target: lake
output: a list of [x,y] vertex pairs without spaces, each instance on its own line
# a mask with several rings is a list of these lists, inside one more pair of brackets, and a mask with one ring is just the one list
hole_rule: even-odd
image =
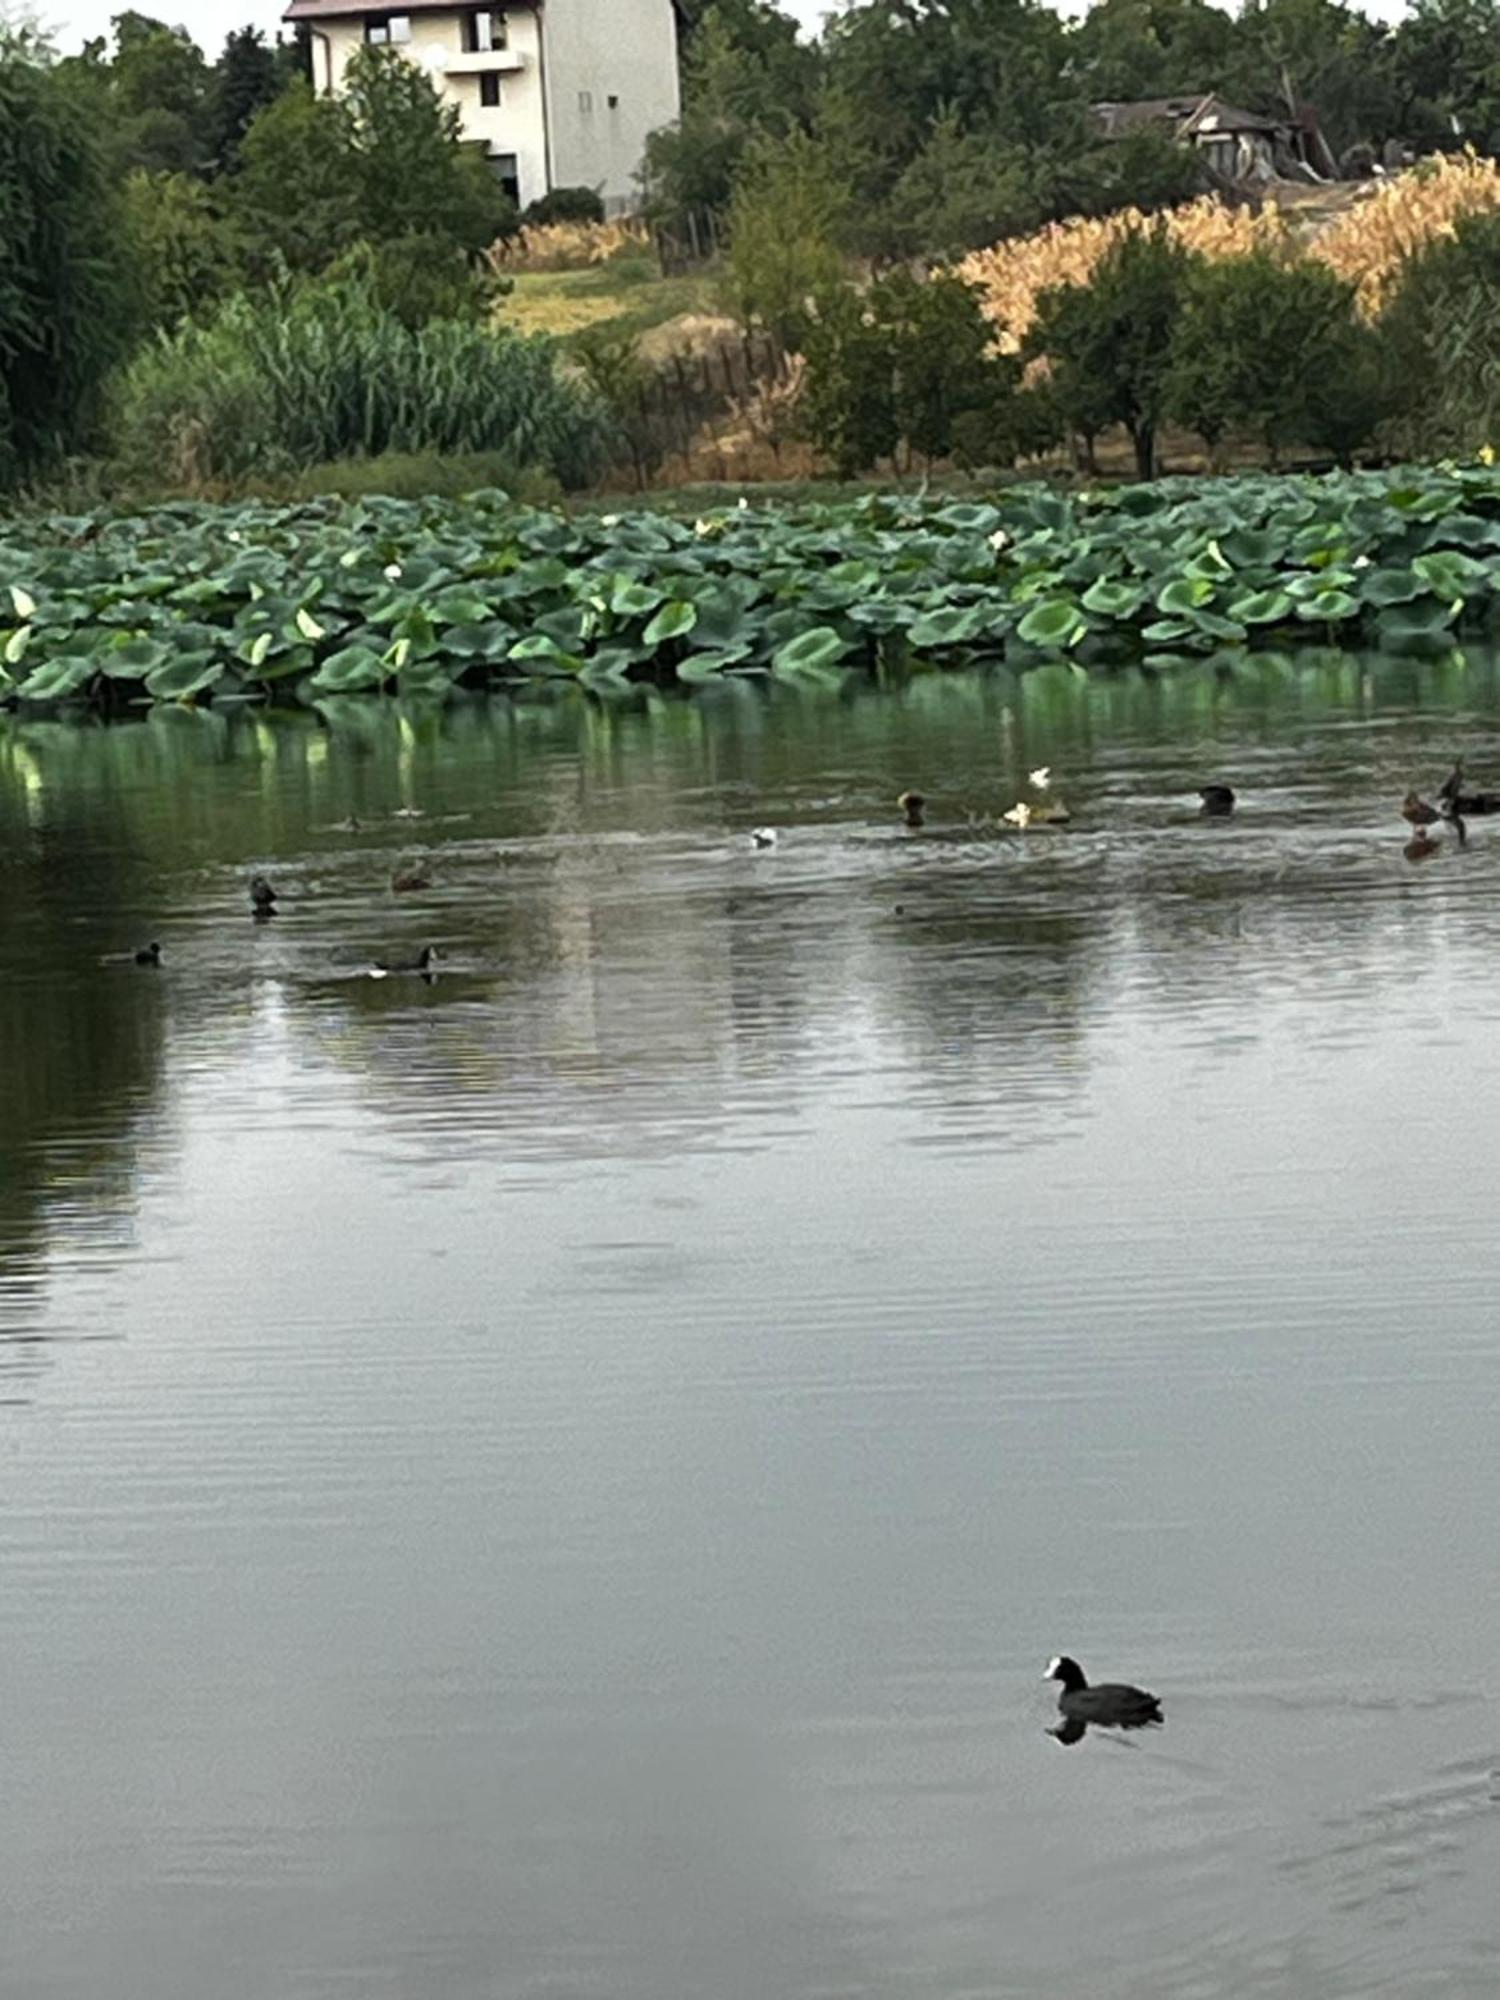
[[[112,726],[0,716],[0,1994],[14,2000],[989,2000],[989,1996],[1470,1995],[1500,1986],[1500,1604],[1494,1547],[1500,1356],[1500,819],[1413,865],[1396,805],[1465,755],[1473,781],[1500,785],[1500,670],[1460,657],[1429,665],[1321,658],[1088,679],[1065,668],[596,702],[567,687],[418,715],[353,703],[299,719],[168,711]],[[1165,1730],[1055,1741],[1055,1653],[1163,1697]],[[998,820],[1042,764],[1073,821],[1017,834]],[[369,978],[370,963],[433,944],[440,976]],[[1200,819],[1195,790],[1219,778],[1241,794],[1232,820]],[[260,869],[278,886],[278,915],[253,923],[246,883]],[[927,827],[905,829],[892,801],[908,785],[930,796]]]

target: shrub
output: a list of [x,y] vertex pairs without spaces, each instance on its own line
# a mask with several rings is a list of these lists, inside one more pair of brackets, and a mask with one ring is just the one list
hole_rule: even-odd
[[211,192],[201,181],[182,173],[151,173],[139,169],[128,175],[123,188],[123,224],[136,284],[141,318],[148,328],[169,328],[188,316],[212,307],[241,278],[242,262],[237,232],[220,214]]
[[783,143],[763,142],[752,151],[736,185],[729,218],[729,281],[736,311],[746,324],[761,323],[789,347],[798,348],[808,328],[813,299],[834,289],[843,280],[844,262],[840,249],[849,209],[848,188],[835,173],[829,156],[806,136],[797,133]]
[[116,437],[125,472],[167,472],[179,483],[203,485],[341,458],[396,452],[504,452],[513,464],[550,470],[566,487],[586,482],[599,456],[600,418],[586,391],[559,378],[550,341],[453,320],[433,320],[413,330],[379,302],[367,277],[335,282],[287,282],[228,300],[206,324],[189,323],[151,343],[134,358],[119,387]]
[[583,186],[565,186],[555,188],[529,204],[523,213],[522,220],[527,227],[543,227],[558,223],[579,224],[601,224],[605,221],[604,201],[594,188]]
[[902,268],[875,282],[863,296],[846,287],[824,297],[806,338],[807,378],[802,411],[809,435],[846,477],[894,455],[899,445],[929,461],[954,456],[973,462],[1012,459],[1016,446],[1014,395],[1019,379],[1019,363],[997,352],[974,289],[949,273],[922,282]]
[[1047,364],[1055,408],[1067,427],[1088,440],[1111,424],[1122,424],[1131,435],[1139,478],[1150,478],[1155,471],[1156,433],[1165,412],[1172,335],[1193,261],[1160,223],[1138,227],[1119,240],[1096,266],[1089,283],[1049,290],[1038,302],[1036,323],[1027,339],[1027,353]]
[[411,329],[433,320],[452,320],[484,325],[490,320],[496,301],[513,287],[488,264],[471,258],[443,235],[416,234],[377,243],[360,242],[334,261],[324,275],[332,281],[358,277],[367,281],[375,299]]
[[1166,399],[1170,413],[1203,436],[1213,452],[1230,435],[1253,437],[1274,461],[1288,445],[1327,446],[1343,459],[1369,439],[1380,417],[1373,336],[1355,320],[1353,287],[1322,266],[1307,260],[1280,261],[1264,252],[1215,264],[1200,262],[1189,272],[1182,292],[1182,313],[1173,333]]
[[1493,443],[1500,432],[1500,213],[1488,212],[1460,220],[1451,239],[1435,241],[1411,260],[1382,320],[1392,402],[1410,447],[1419,451],[1466,450]]

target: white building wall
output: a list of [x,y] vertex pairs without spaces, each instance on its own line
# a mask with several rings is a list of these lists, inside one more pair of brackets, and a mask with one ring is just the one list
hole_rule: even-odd
[[[410,16],[411,38],[398,46],[403,55],[425,69],[441,95],[459,109],[464,139],[482,143],[489,154],[515,155],[521,205],[539,198],[553,183],[548,171],[546,119],[543,100],[544,64],[538,13],[530,8],[507,10],[507,49],[471,54],[463,49],[463,11],[419,12]],[[317,90],[338,93],[349,60],[366,39],[363,16],[312,20],[313,81]],[[481,106],[479,76],[487,70],[499,75],[501,104],[494,109]]]
[[639,201],[638,175],[648,133],[677,119],[680,109],[675,0],[542,0],[553,185],[595,187],[612,214],[634,209]]

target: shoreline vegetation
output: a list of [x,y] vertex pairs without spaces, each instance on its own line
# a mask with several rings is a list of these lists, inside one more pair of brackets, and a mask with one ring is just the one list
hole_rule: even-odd
[[973,497],[886,491],[821,503],[712,506],[692,520],[645,508],[623,513],[536,507],[494,489],[455,499],[321,499],[292,505],[180,503],[124,516],[46,515],[0,519],[0,704],[113,710],[150,702],[302,701],[376,692],[438,700],[458,690],[546,677],[606,693],[639,681],[694,686],[745,674],[834,686],[847,671],[907,671],[996,661],[1011,667],[1064,659],[1084,670],[1145,661],[1157,667],[1307,644],[1437,654],[1500,629],[1500,468],[1481,462],[1316,476],[1264,474],[1065,491],[1032,482]]

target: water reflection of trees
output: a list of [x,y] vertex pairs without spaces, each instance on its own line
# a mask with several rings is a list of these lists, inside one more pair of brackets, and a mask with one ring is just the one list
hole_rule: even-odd
[[[1480,750],[1474,713],[1495,691],[1493,662],[1371,663],[1340,657],[1086,677],[1066,668],[914,676],[882,688],[855,676],[833,691],[729,683],[690,699],[646,689],[606,704],[567,684],[435,711],[349,701],[281,718],[167,712],[111,729],[11,719],[0,733],[1,1030],[6,1145],[0,1159],[0,1274],[12,1326],[23,1323],[49,1231],[129,1204],[134,1123],[161,1093],[166,1012],[187,1006],[188,982],[105,974],[98,956],[168,925],[174,965],[213,960],[213,990],[194,990],[195,1027],[232,1047],[256,975],[282,981],[288,1030],[436,1148],[487,1142],[511,1155],[769,1143],[813,1095],[851,1091],[919,1107],[929,1143],[1040,1144],[1089,1107],[1085,1083],[1120,999],[1252,1022],[1269,992],[1310,993],[1344,981],[1356,1008],[1402,965],[1429,959],[1462,894],[1461,861],[1424,873],[1420,894],[1369,836],[1367,800],[1463,741]],[[1016,839],[995,818],[1045,762],[1078,815],[1066,833]],[[1256,808],[1216,830],[1194,821],[1192,790],[1227,766],[1246,777]],[[451,967],[434,986],[351,976],[369,957],[432,941]],[[290,918],[252,941],[243,903],[243,874],[252,863],[288,880]],[[432,862],[432,895],[393,899],[390,869],[415,851]],[[934,800],[927,833],[903,830],[893,800],[914,783]],[[752,855],[745,834],[762,819],[786,830],[773,855]],[[1400,920],[1372,925],[1372,896]]]
[[132,1133],[157,1094],[162,1072],[163,1022],[160,987],[147,978],[127,982],[104,976],[99,963],[99,914],[139,903],[142,862],[124,845],[105,837],[87,796],[55,788],[14,736],[0,741],[0,884],[4,911],[3,976],[0,981],[0,1130],[0,1381],[25,1379],[41,1364],[37,1333],[49,1239],[61,1230],[96,1246],[126,1230],[134,1192]]

